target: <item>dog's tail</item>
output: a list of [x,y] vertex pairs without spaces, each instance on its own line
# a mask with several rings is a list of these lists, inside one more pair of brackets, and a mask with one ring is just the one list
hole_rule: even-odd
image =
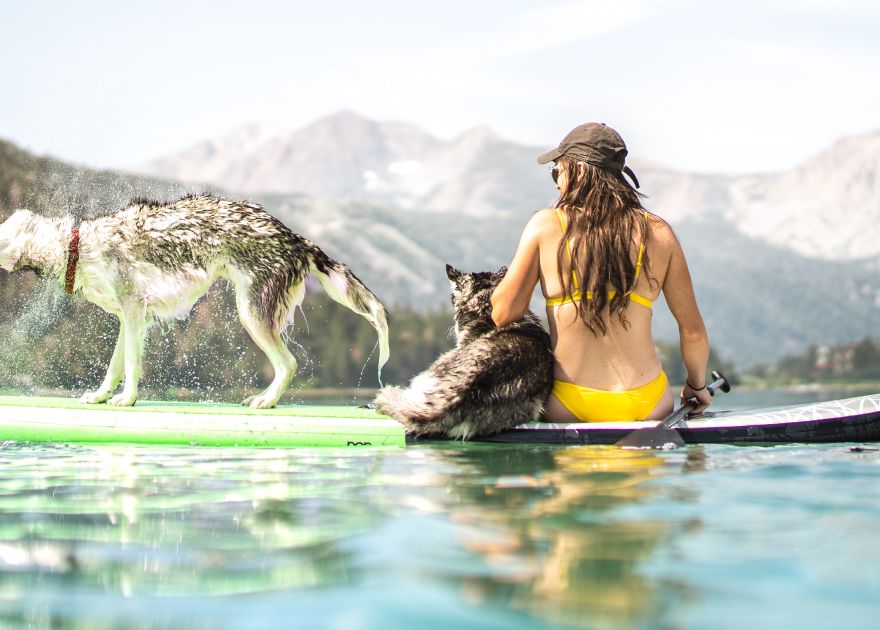
[[312,251],[310,271],[318,280],[328,295],[334,300],[361,315],[371,323],[378,335],[379,351],[378,377],[381,385],[381,370],[390,357],[389,340],[389,333],[385,308],[374,294],[355,276],[347,266],[331,258],[315,246]]
[[393,418],[402,424],[407,433],[415,435],[442,435],[446,433],[457,416],[453,411],[456,405],[461,402],[460,392],[445,389],[425,372],[414,378],[407,389],[394,386],[385,386],[376,395],[375,402],[380,412]]

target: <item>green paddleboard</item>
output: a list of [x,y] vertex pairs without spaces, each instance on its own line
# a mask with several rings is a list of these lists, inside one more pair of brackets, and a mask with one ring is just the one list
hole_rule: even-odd
[[290,405],[266,410],[258,410],[231,404],[138,401],[132,408],[82,404],[73,399],[48,397],[0,396],[0,440],[40,442],[143,444],[262,447],[319,446],[339,447],[405,446],[405,434],[400,424],[377,412],[352,406]]

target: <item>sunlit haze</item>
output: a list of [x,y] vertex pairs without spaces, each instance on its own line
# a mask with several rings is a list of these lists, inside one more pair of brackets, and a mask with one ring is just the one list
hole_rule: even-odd
[[0,45],[4,91],[0,104],[0,136],[31,150],[94,166],[123,167],[175,151],[206,138],[220,137],[249,122],[274,123],[294,130],[338,110],[352,110],[373,119],[411,122],[446,140],[475,126],[486,126],[508,140],[550,148],[575,124],[592,120],[608,122],[623,133],[635,157],[690,171],[745,172],[783,170],[830,145],[836,138],[880,129],[880,88],[876,79],[880,61],[880,4],[856,0],[787,0],[582,2],[513,0],[425,2],[383,0],[374,2],[59,2],[3,3]]

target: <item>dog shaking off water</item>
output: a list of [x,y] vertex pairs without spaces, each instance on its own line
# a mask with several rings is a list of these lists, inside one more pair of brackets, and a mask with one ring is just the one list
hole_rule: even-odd
[[[293,232],[255,204],[199,195],[164,204],[138,199],[118,213],[79,224],[76,235],[71,217],[50,219],[20,209],[0,225],[0,267],[8,271],[31,269],[43,277],[55,278],[120,320],[119,337],[104,381],[97,390],[81,396],[81,402],[131,406],[137,399],[145,332],[153,321],[184,317],[218,278],[225,278],[234,286],[239,319],[258,347],[266,354],[274,370],[274,379],[266,390],[243,401],[254,408],[274,407],[298,367],[281,336],[304,296],[304,280],[309,273],[315,275],[327,293],[335,300],[366,318],[378,332],[380,349],[379,371],[389,357],[387,317],[382,304],[344,265],[330,258],[318,246]],[[122,392],[110,398],[122,380]]]
[[463,273],[447,265],[447,275],[451,283],[457,347],[440,356],[427,370],[413,378],[409,388],[384,387],[376,398],[378,409],[402,423],[408,433],[419,435],[443,435],[465,439],[495,433],[539,418],[552,389],[553,361],[549,336],[533,313],[527,312],[522,319],[501,328],[496,327],[491,318],[490,295],[506,273],[504,268],[497,272]]

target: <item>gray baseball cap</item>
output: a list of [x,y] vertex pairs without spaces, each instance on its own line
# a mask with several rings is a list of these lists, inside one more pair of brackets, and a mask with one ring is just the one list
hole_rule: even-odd
[[539,156],[537,160],[539,164],[544,164],[555,160],[564,155],[574,159],[610,169],[627,174],[638,189],[639,183],[633,171],[624,164],[628,151],[622,137],[613,129],[602,123],[587,123],[576,127],[566,135],[557,147]]

